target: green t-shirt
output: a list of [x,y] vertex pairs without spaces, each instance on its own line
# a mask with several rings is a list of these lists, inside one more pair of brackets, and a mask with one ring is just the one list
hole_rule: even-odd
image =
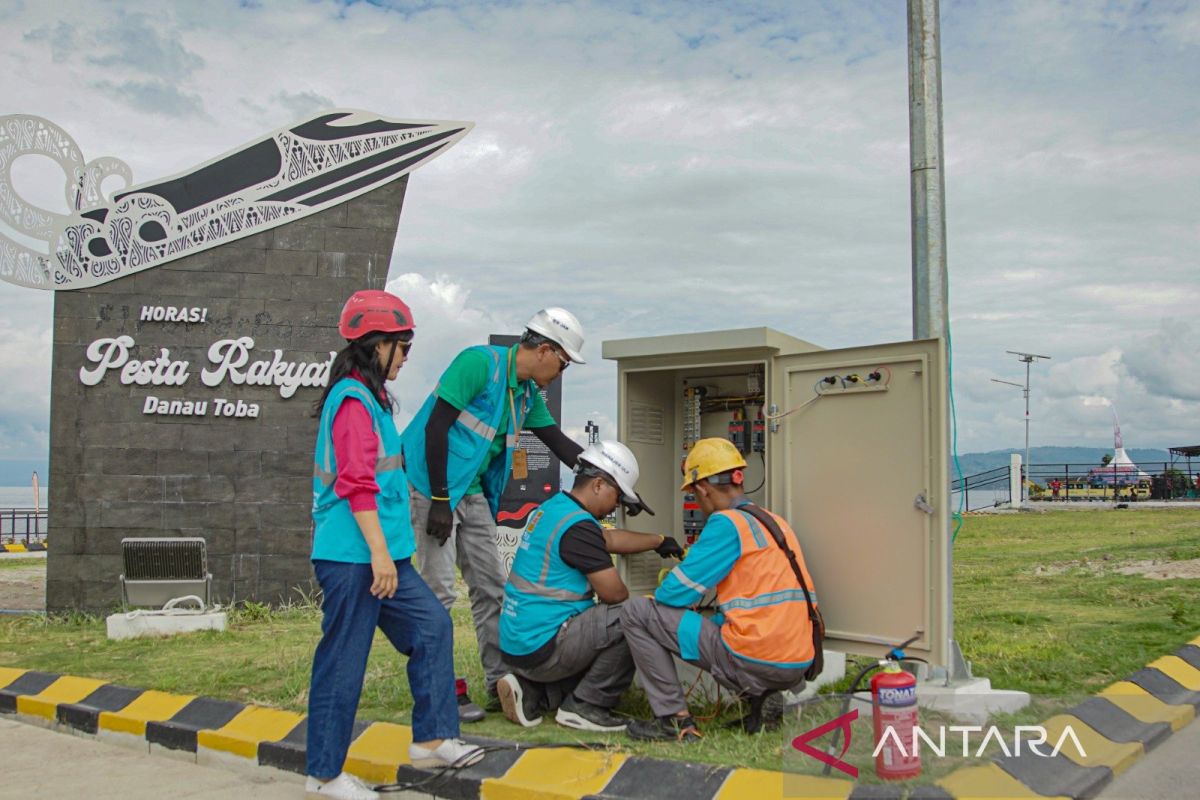
[[[487,353],[472,348],[461,352],[452,362],[442,377],[436,392],[437,396],[461,411],[470,401],[486,390],[493,362]],[[477,494],[482,492],[481,479],[493,459],[504,452],[511,411],[503,415],[497,429],[497,433],[481,466],[468,489],[466,494]],[[532,407],[524,422],[523,428],[536,428],[556,425],[536,384],[527,381],[531,386],[534,396]],[[516,366],[516,350],[519,345],[514,345],[508,352],[509,367],[508,384],[514,395],[514,402],[519,414],[520,404],[523,389],[517,379]]]

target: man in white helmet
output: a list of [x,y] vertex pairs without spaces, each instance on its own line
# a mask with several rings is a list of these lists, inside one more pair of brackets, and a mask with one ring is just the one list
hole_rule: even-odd
[[681,556],[683,552],[673,537],[601,528],[597,521],[623,503],[629,511],[649,510],[634,489],[639,472],[636,459],[626,446],[613,440],[591,445],[579,455],[574,488],[549,499],[530,515],[506,583],[500,623],[500,647],[512,672],[503,676],[497,686],[505,717],[527,728],[539,724],[543,714],[557,709],[555,720],[561,725],[582,730],[606,732],[624,730],[627,721],[611,711],[633,680],[635,666],[621,628],[621,603],[628,598],[628,591],[613,565],[610,554],[629,554],[655,550],[664,558]]
[[[573,468],[582,448],[563,433],[547,409],[539,390],[553,382],[572,362],[582,363],[583,330],[578,320],[565,309],[553,307],[538,311],[529,321],[517,346],[473,346],[459,353],[440,378],[439,383],[403,433],[403,450],[411,493],[410,502],[420,574],[448,611],[455,601],[455,564],[460,568],[468,590],[482,665],[493,708],[500,708],[495,695],[496,681],[504,674],[498,642],[498,623],[505,579],[503,565],[497,549],[495,523],[499,502],[511,475],[523,480],[527,473],[525,453],[518,446],[520,431],[528,428],[564,463]],[[470,701],[464,680],[457,681],[460,721],[475,722],[485,718],[484,710]]]

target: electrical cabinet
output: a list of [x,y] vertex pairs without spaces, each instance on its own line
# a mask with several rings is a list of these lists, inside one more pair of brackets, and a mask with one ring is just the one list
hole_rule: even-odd
[[[618,436],[638,457],[641,475],[637,489],[656,513],[617,520],[622,528],[673,535],[685,546],[704,526],[700,511],[681,490],[681,461],[697,438],[728,437],[746,455],[746,496],[788,519],[800,539],[827,627],[828,648],[879,656],[892,645],[919,636],[906,650],[938,664],[948,664],[949,563],[946,399],[944,344],[936,339],[829,350],[765,327],[603,342],[602,357],[616,361],[618,370]],[[621,557],[618,567],[632,595],[654,590],[664,562],[652,553]]]

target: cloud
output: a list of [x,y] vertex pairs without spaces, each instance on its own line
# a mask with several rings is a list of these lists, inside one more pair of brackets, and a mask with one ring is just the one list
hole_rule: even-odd
[[45,25],[27,32],[22,36],[26,42],[47,42],[50,48],[52,61],[56,63],[63,63],[76,53],[78,46],[78,35],[75,27],[67,22],[59,22],[54,25]]
[[184,93],[176,87],[160,81],[140,81],[128,80],[118,84],[110,81],[97,81],[91,87],[127,104],[131,107],[142,112],[176,118],[185,118],[198,116],[204,113],[204,103],[199,95]]
[[1158,332],[1133,341],[1121,357],[1120,363],[1125,372],[1140,383],[1148,392],[1163,397],[1193,403],[1200,402],[1200,331],[1182,319],[1163,319]]
[[204,59],[184,46],[180,31],[170,29],[170,17],[165,20],[168,30],[163,32],[151,22],[149,15],[118,10],[111,24],[98,29],[94,38],[96,51],[84,56],[86,62],[100,68],[102,72],[115,68],[127,69],[138,74],[155,75],[168,84],[186,79],[206,64]]
[[337,106],[334,101],[324,96],[312,91],[291,92],[281,91],[274,95],[272,99],[281,106],[296,119],[300,119],[320,110]]

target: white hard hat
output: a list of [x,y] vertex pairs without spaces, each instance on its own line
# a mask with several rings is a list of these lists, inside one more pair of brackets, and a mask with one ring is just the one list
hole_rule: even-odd
[[528,330],[541,335],[561,346],[571,361],[582,364],[586,363],[581,355],[584,339],[583,329],[577,318],[568,311],[560,307],[550,307],[538,311],[529,321],[526,326]]
[[578,457],[578,461],[581,466],[586,463],[602,471],[616,482],[622,496],[621,501],[627,505],[638,506],[649,510],[636,491],[635,486],[639,476],[639,467],[635,457],[628,447],[617,441],[607,440],[590,445]]

